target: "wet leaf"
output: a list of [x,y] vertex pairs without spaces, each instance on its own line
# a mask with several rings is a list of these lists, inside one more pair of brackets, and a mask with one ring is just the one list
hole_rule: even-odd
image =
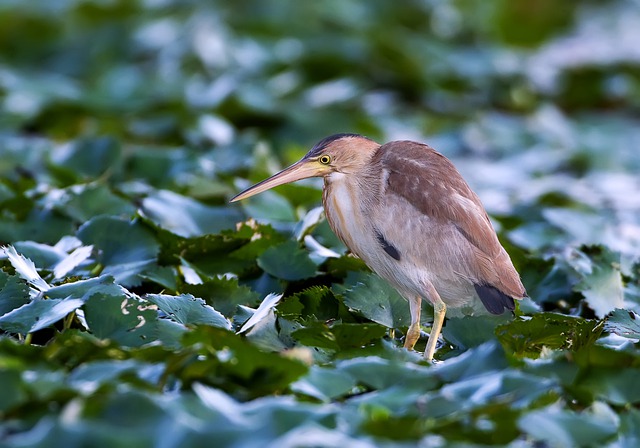
[[[176,373],[182,380],[190,383],[196,381],[218,386],[225,390],[235,390],[238,395],[254,397],[284,389],[307,371],[307,367],[299,361],[286,358],[277,353],[273,353],[262,351],[249,342],[231,332],[213,327],[200,327],[193,331],[185,334],[183,338],[183,345],[188,348],[192,347],[198,354],[204,355],[212,350],[217,354],[213,356],[203,356],[198,359],[194,359]],[[230,382],[225,384],[224,378],[234,379]]]
[[343,292],[345,305],[357,311],[365,317],[389,328],[406,328],[410,325],[411,320],[408,302],[403,298],[386,282],[376,275],[371,274],[364,277],[354,286]]
[[345,371],[328,368],[324,368],[316,366],[312,366],[308,373],[290,386],[295,392],[316,398],[324,401],[328,401],[344,395],[354,390],[357,385],[357,380]]
[[233,228],[237,222],[242,221],[242,216],[238,211],[231,208],[207,206],[193,199],[165,190],[161,190],[143,199],[142,208],[144,214],[161,227],[183,237],[191,237],[217,233],[223,230]]
[[525,415],[519,420],[518,425],[522,431],[528,434],[536,440],[559,446],[573,446],[597,443],[603,443],[609,439],[616,433],[617,425],[610,417],[584,412],[578,413],[553,407],[532,412]]
[[212,278],[205,280],[202,284],[194,285],[183,285],[182,290],[195,296],[203,299],[207,303],[227,317],[231,317],[235,312],[238,305],[254,306],[259,302],[260,296],[254,291],[243,285],[239,285],[238,279],[216,278]]
[[230,322],[220,313],[210,306],[205,303],[202,299],[196,298],[189,294],[185,294],[178,296],[173,296],[162,294],[149,294],[144,297],[144,300],[153,303],[171,319],[184,325],[191,325],[202,324],[229,329],[231,328]]
[[140,284],[139,274],[152,265],[156,258],[159,250],[159,245],[150,232],[138,222],[133,222],[115,217],[99,216],[82,225],[78,231],[77,236],[83,243],[93,245],[99,252],[95,260],[105,267],[102,273],[113,276],[117,281],[125,286]]
[[43,279],[37,271],[35,264],[29,259],[20,254],[19,255],[13,246],[4,247],[4,253],[18,274],[38,291],[45,291],[50,288],[49,284]]
[[72,144],[60,148],[52,155],[52,161],[54,164],[64,168],[68,172],[75,173],[79,173],[87,177],[99,177],[105,170],[116,168],[121,159],[121,154],[122,150],[118,141],[110,137],[81,138]]
[[291,281],[305,279],[316,275],[316,266],[309,257],[308,253],[300,248],[297,242],[293,241],[289,241],[282,244],[267,249],[257,260],[258,265],[266,272],[277,278]]
[[578,255],[579,259],[585,263],[575,261],[574,266],[584,277],[575,287],[576,290],[582,292],[587,302],[599,318],[603,318],[607,314],[615,309],[623,306],[623,291],[622,276],[620,270],[620,256],[609,250],[605,250],[601,248],[595,248],[596,252],[592,258],[585,258]]
[[0,270],[0,316],[1,316],[10,311],[16,309],[29,302],[29,292],[26,284],[16,276],[11,276]]
[[273,309],[278,303],[282,297],[282,295],[274,294],[270,294],[263,300],[258,308],[251,317],[242,327],[239,332],[240,334],[249,330],[257,324],[268,315],[273,313]]
[[148,302],[144,302],[136,298],[124,295],[112,295],[98,292],[90,296],[84,307],[86,320],[91,332],[98,338],[112,340],[123,346],[137,347],[152,342],[157,330],[158,313],[156,307]]
[[616,308],[606,320],[604,330],[610,332],[611,332],[624,337],[632,339],[640,339],[640,317],[635,312]]
[[99,184],[87,184],[83,185],[75,185],[63,191],[56,191],[51,194],[51,199],[47,201],[49,206],[53,206],[62,213],[80,223],[83,223],[98,215],[110,215],[128,217],[133,216],[136,210],[134,206],[128,201],[113,193],[107,186]]
[[82,306],[84,302],[80,299],[52,299],[46,300],[40,299],[36,299],[3,315],[0,319],[0,328],[8,332],[24,334],[34,332],[47,327],[66,317],[70,313]]
[[603,330],[603,326],[598,321],[585,319],[553,313],[541,313],[528,318],[518,318],[510,323],[502,325],[496,328],[496,335],[507,351],[511,352],[519,356],[538,358],[543,348],[577,350],[594,344]]

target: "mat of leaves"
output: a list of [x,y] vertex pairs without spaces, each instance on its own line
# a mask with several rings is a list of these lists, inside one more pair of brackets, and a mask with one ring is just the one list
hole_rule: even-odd
[[[637,108],[640,104],[636,37],[638,12],[633,3],[541,2],[527,9],[522,2],[410,2],[406,5],[345,1],[320,3],[263,1],[229,2],[36,0],[0,3],[0,191],[0,447],[178,447],[223,446],[237,447],[582,446],[631,447],[640,446],[640,263],[639,173]],[[286,186],[240,204],[227,205],[232,194],[300,157],[313,140],[338,131],[360,132],[379,139],[429,136],[428,142],[450,156],[483,199],[527,287],[530,298],[523,300],[513,316],[466,316],[464,311],[449,313],[435,365],[401,348],[409,317],[407,302],[342,247],[321,216],[319,183]],[[432,311],[425,303],[423,325],[428,330]],[[594,51],[576,54],[575,41]]]
[[[419,355],[400,348],[408,323],[408,304],[356,259],[326,248],[318,242],[327,234],[322,215],[312,208],[291,234],[241,217],[237,208],[204,205],[177,193],[156,191],[146,195],[135,209],[131,194],[96,181],[49,191],[36,200],[19,224],[36,227],[46,223],[51,242],[17,241],[4,248],[0,281],[0,378],[4,391],[0,394],[1,436],[7,446],[196,446],[212,443],[237,446],[338,446],[363,446],[458,443],[504,444],[532,439],[559,446],[637,440],[640,354],[634,343],[640,338],[640,319],[634,311],[619,309],[614,297],[625,293],[623,284],[637,282],[638,268],[622,275],[619,254],[601,246],[582,247],[563,257],[519,259],[522,272],[541,278],[532,297],[572,302],[570,313],[543,312],[535,301],[527,298],[515,317],[451,317],[447,322],[436,365],[426,365]],[[57,221],[41,220],[46,210],[54,211]],[[35,186],[13,193],[27,199]],[[6,219],[0,230],[6,233],[12,223]]]

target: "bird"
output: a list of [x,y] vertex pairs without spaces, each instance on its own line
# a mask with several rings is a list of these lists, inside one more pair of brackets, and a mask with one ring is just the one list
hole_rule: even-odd
[[421,334],[421,303],[425,299],[434,307],[432,326],[423,356],[427,361],[432,362],[448,308],[458,308],[479,301],[489,313],[498,315],[515,309],[515,301],[526,297],[525,287],[507,252],[501,244],[482,202],[449,159],[426,144],[407,140],[392,141],[382,145],[360,134],[342,133],[323,138],[296,163],[237,194],[230,202],[238,201],[280,185],[312,177],[324,177],[322,200],[326,218],[331,228],[352,254],[360,258],[371,270],[391,284],[409,304],[411,321],[404,340],[404,347],[412,351]]

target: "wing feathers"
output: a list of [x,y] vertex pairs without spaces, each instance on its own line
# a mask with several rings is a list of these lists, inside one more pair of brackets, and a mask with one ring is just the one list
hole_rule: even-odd
[[[480,200],[448,159],[425,144],[407,141],[395,141],[383,145],[372,158],[371,162],[379,165],[386,181],[382,188],[381,194],[391,194],[402,198],[436,224],[450,225],[469,243],[468,258],[461,260],[473,274],[476,290],[486,308],[493,313],[500,313],[505,309],[513,309],[513,297],[521,297],[526,294],[518,274],[506,252],[502,247]],[[426,227],[425,232],[431,231]]]

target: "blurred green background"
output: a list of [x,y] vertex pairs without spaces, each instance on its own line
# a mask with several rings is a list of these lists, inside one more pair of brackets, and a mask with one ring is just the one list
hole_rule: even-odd
[[[0,11],[0,175],[18,181],[20,167],[45,182],[63,186],[102,175],[114,182],[143,180],[147,185],[172,189],[214,204],[221,204],[247,183],[234,181],[238,177],[257,180],[299,157],[318,139],[337,132],[357,132],[382,141],[405,139],[423,140],[453,159],[494,216],[516,215],[509,227],[524,224],[510,238],[528,251],[575,241],[607,244],[627,254],[640,249],[638,175],[640,170],[638,113],[640,109],[640,6],[636,0],[555,2],[550,0],[441,1],[435,0],[396,2],[331,0],[320,2],[271,1],[71,0],[2,1]],[[117,184],[124,193],[140,193],[141,185]],[[249,210],[259,218],[274,217],[255,209]],[[7,242],[19,235],[4,231]],[[540,205],[555,207],[551,212],[538,210]],[[289,209],[286,219],[301,217]]]
[[[621,127],[640,104],[638,33],[639,7],[636,1],[591,1],[557,2],[549,0],[441,1],[365,2],[331,0],[320,2],[269,1],[61,0],[3,1],[0,7],[2,132],[47,137],[59,142],[86,135],[108,134],[128,144],[184,145],[200,149],[263,140],[276,144],[309,144],[327,134],[342,130],[361,132],[383,140],[405,137],[422,138],[452,134],[446,150],[490,151],[519,150],[568,132],[568,115],[600,124],[617,118]],[[501,126],[507,131],[521,124],[522,139],[511,141],[502,138],[497,146],[483,139],[482,130]],[[547,119],[549,130],[536,122]],[[569,149],[580,142],[565,141]]]

